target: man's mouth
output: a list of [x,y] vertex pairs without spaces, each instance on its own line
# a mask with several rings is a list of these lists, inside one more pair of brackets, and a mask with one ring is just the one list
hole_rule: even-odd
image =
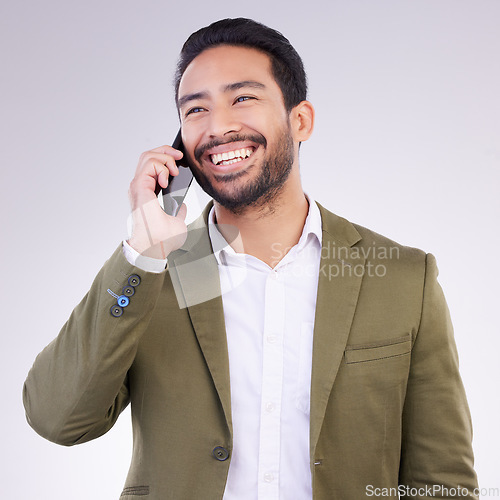
[[233,164],[244,160],[252,155],[254,151],[254,148],[244,148],[222,153],[214,154],[210,155],[211,160],[214,165],[220,165],[224,166]]

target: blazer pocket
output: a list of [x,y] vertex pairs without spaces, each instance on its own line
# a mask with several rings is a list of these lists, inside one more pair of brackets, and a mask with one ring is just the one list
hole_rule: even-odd
[[399,337],[368,344],[362,344],[347,346],[344,353],[346,364],[358,363],[385,359],[404,355],[411,352],[412,344],[411,332],[406,335]]
[[125,497],[132,496],[145,496],[149,495],[150,491],[150,490],[149,486],[130,486],[132,487],[128,487],[124,488],[120,496],[120,498],[125,500]]

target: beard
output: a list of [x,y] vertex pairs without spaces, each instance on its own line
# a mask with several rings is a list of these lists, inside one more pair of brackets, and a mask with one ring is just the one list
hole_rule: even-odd
[[[267,152],[257,177],[245,183],[243,179],[250,174],[252,170],[257,167],[255,163],[244,170],[224,175],[213,175],[219,185],[215,185],[202,170],[196,167],[192,169],[194,177],[203,190],[224,208],[237,215],[241,214],[249,208],[272,209],[273,202],[281,191],[292,169],[294,161],[294,146],[289,124],[281,130],[275,146]],[[230,142],[249,140],[263,145],[267,149],[267,142],[263,136],[259,135],[239,135],[232,138]],[[198,161],[204,151],[224,142],[212,142],[195,151],[195,156]],[[227,184],[227,190],[220,184]]]

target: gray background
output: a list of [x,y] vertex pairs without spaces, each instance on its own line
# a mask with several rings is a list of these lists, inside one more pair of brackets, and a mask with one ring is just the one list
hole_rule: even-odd
[[[478,475],[482,488],[499,488],[499,366],[498,290],[500,126],[500,2],[496,0],[341,0],[276,3],[260,0],[249,2],[225,2],[95,1],[82,2],[18,0],[0,6],[1,68],[1,274],[2,342],[0,374],[2,400],[1,497],[12,499],[118,499],[126,474],[131,451],[130,420],[128,409],[104,438],[73,448],[61,448],[38,437],[26,424],[21,401],[22,384],[36,354],[55,336],[107,257],[126,235],[128,211],[127,189],[141,152],[171,141],[178,127],[171,87],[174,64],[181,45],[191,32],[221,17],[251,17],[279,29],[290,39],[304,59],[310,82],[310,98],[317,110],[316,132],[301,150],[302,178],[307,191],[332,211],[408,245],[417,246],[437,255],[441,279],[454,321],[462,371],[475,427],[474,445]],[[199,196],[190,193],[190,220],[199,212]]]

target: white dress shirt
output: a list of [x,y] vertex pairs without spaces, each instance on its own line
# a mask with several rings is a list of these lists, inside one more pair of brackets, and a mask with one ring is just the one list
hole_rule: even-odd
[[[219,267],[220,279],[228,348],[233,429],[233,448],[224,500],[312,500],[311,474],[309,452],[310,405],[313,333],[322,237],[320,212],[316,204],[312,201],[300,240],[273,269],[257,258],[244,253],[237,253],[227,244],[214,222],[214,208],[209,215],[209,233],[213,248],[223,248],[214,254]],[[165,268],[165,261],[136,261],[138,254],[125,243],[124,252],[130,262],[155,273]]]

